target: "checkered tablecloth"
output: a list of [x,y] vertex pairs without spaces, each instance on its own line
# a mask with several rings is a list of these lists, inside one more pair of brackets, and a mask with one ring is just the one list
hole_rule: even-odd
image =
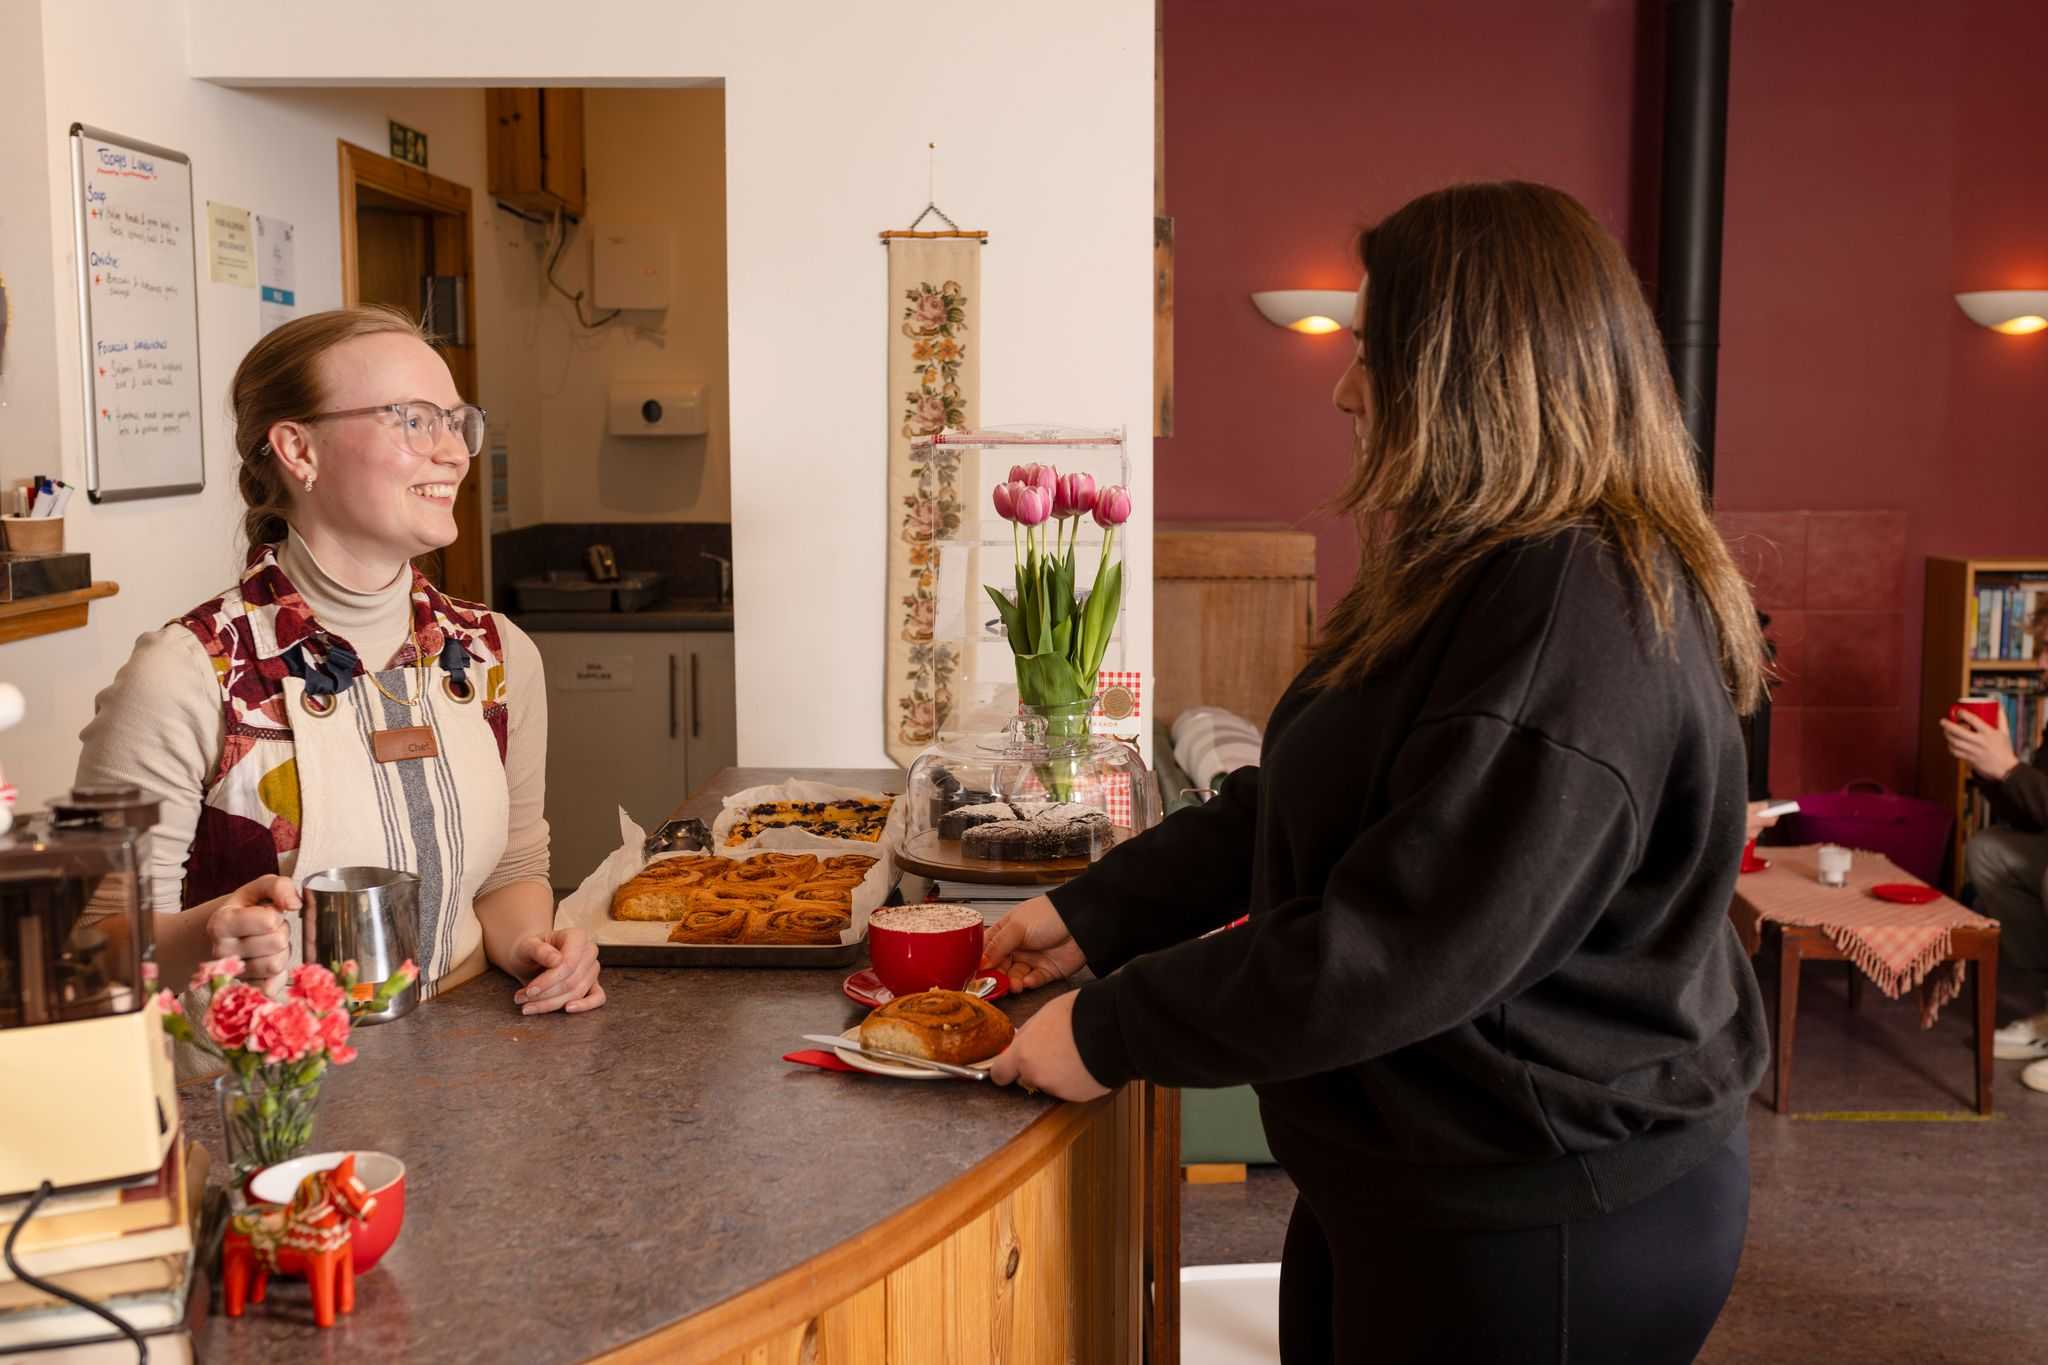
[[1817,928],[1889,997],[1895,998],[1932,977],[1922,1012],[1922,1027],[1931,1026],[1940,1008],[1961,993],[1968,963],[1950,959],[1952,930],[1964,927],[1988,927],[1995,923],[1946,898],[1921,905],[1897,904],[1872,897],[1870,887],[1888,883],[1923,884],[1877,852],[1855,850],[1847,886],[1833,889],[1818,882],[1817,846],[1758,849],[1772,864],[1766,871],[1740,876],[1735,892],[1763,921]]

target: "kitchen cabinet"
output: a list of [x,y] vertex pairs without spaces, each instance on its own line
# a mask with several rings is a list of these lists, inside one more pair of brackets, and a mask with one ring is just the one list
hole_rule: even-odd
[[736,765],[736,691],[732,632],[578,631],[533,631],[546,670],[549,716],[546,811],[551,830],[553,883],[571,889],[620,844],[616,811],[622,806],[644,829],[652,830],[718,770]]
[[587,174],[585,165],[583,91],[570,88],[493,88],[486,91],[486,116],[490,195],[530,213],[551,214],[557,211],[580,217],[586,209]]

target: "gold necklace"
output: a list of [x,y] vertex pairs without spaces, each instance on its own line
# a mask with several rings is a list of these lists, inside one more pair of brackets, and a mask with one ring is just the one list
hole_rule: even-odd
[[368,672],[367,676],[373,685],[386,699],[409,708],[416,707],[425,699],[427,687],[427,673],[425,663],[418,646],[415,620],[413,616],[411,599],[409,595],[407,600],[408,622],[408,639],[415,657],[415,663],[418,673],[418,696],[411,698],[396,696],[383,686],[375,672]]

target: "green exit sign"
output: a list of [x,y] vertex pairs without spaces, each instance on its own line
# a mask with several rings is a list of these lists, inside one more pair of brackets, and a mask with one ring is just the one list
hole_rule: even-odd
[[428,164],[428,139],[426,134],[392,120],[388,121],[390,141],[390,154],[393,158],[425,168]]

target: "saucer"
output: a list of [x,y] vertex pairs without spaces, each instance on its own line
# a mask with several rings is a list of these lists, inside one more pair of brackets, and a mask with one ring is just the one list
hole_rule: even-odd
[[[856,1003],[872,1008],[877,1008],[895,998],[871,967],[857,972],[845,979],[842,988],[844,993]],[[1007,978],[999,974],[977,976],[968,982],[966,991],[982,999],[993,1001],[1009,994]]]
[[1925,905],[1941,899],[1942,893],[1935,888],[1915,883],[1893,883],[1876,885],[1870,888],[1870,894],[1879,899],[1895,903],[1911,905]]

